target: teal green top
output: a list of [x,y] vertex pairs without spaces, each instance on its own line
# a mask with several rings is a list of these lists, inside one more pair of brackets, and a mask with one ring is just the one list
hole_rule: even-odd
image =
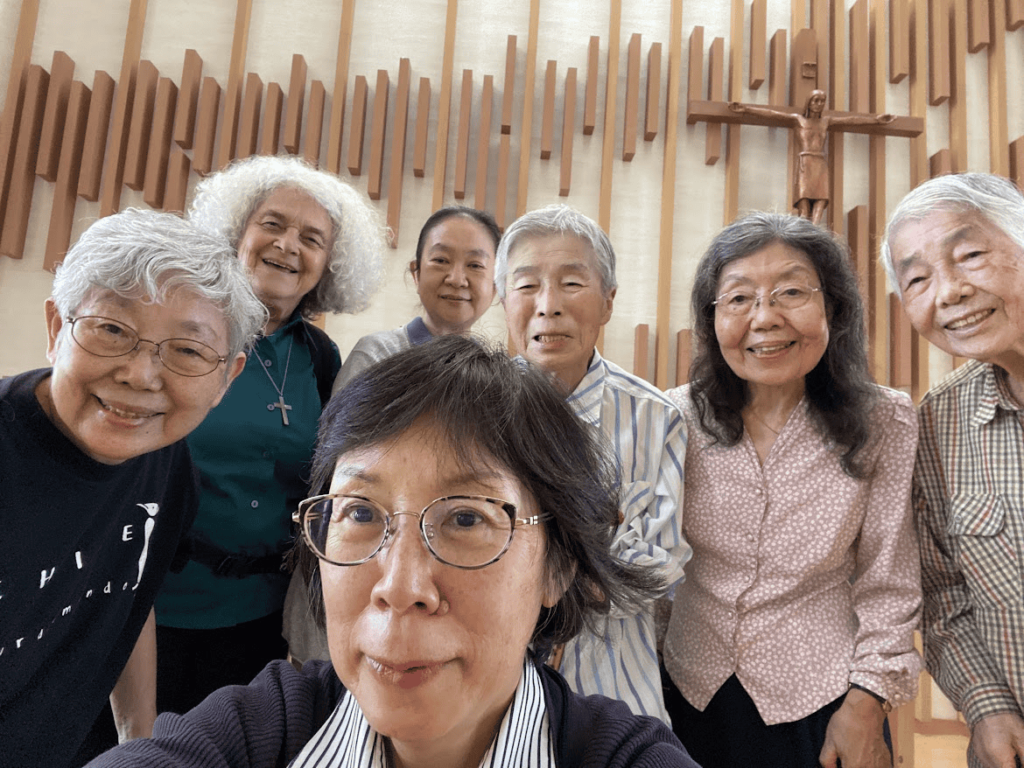
[[[303,322],[297,314],[268,337],[261,337],[256,344],[257,355],[250,352],[244,369],[220,403],[188,438],[192,457],[201,474],[201,498],[193,532],[228,552],[254,556],[268,555],[287,546],[291,536],[291,514],[299,501],[307,496],[310,468],[321,406]],[[215,575],[210,566],[192,560],[180,574],[169,573],[155,603],[158,624],[177,628],[206,629],[225,627],[264,617],[282,608],[289,577],[284,574],[258,574],[239,578]],[[287,371],[283,389],[288,425],[283,423],[278,394],[267,372],[280,387]],[[333,371],[327,371],[333,380],[341,364],[336,351]]]

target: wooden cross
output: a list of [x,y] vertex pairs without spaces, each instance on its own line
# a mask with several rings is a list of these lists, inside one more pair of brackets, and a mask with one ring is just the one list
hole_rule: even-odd
[[283,397],[280,393],[278,402],[269,404],[270,409],[276,408],[280,409],[283,423],[284,426],[288,426],[289,422],[287,414],[287,411],[292,410],[292,406],[286,404]]

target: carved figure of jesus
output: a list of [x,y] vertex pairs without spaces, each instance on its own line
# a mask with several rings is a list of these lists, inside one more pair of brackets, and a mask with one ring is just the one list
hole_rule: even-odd
[[814,224],[820,224],[829,201],[829,177],[825,154],[825,146],[829,129],[833,126],[879,124],[888,124],[896,118],[890,114],[880,114],[871,116],[857,115],[823,115],[827,97],[824,91],[817,89],[809,94],[803,115],[783,109],[731,102],[728,107],[735,112],[775,118],[795,129],[798,157],[796,176],[795,206],[802,217],[810,219]]

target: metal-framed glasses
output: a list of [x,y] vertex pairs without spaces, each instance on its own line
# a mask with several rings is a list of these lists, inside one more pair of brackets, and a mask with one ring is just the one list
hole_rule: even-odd
[[401,515],[417,516],[422,540],[432,555],[442,563],[464,569],[479,569],[496,562],[508,550],[517,527],[541,523],[540,515],[519,519],[516,506],[504,500],[472,495],[447,496],[434,500],[419,512],[390,512],[377,502],[361,496],[342,494],[328,494],[309,498],[301,502],[292,517],[300,526],[307,543],[318,558],[334,565],[351,566],[367,562],[383,549],[389,538],[397,534],[396,518]]
[[188,377],[200,377],[212,372],[227,359],[211,347],[194,339],[182,338],[165,339],[159,343],[141,338],[133,328],[113,319],[99,316],[69,317],[72,338],[85,351],[97,356],[111,358],[129,355],[139,348],[142,341],[155,346],[162,364],[173,373]]
[[792,310],[797,309],[807,304],[813,294],[821,289],[799,284],[788,284],[776,288],[767,294],[758,294],[749,289],[738,289],[720,295],[712,304],[727,314],[739,316],[746,315],[755,310],[765,298],[769,306],[776,307],[783,310]]

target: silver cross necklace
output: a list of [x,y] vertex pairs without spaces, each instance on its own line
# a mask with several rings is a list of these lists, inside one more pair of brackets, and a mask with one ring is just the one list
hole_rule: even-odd
[[281,412],[282,420],[284,426],[289,426],[289,422],[287,411],[292,410],[292,406],[286,404],[283,393],[286,383],[292,349],[294,342],[294,335],[290,342],[281,387],[278,386],[267,368],[267,362],[259,354],[254,344],[252,350],[260,363],[262,369],[279,395],[278,401],[267,404],[267,409],[271,411],[279,408]]

